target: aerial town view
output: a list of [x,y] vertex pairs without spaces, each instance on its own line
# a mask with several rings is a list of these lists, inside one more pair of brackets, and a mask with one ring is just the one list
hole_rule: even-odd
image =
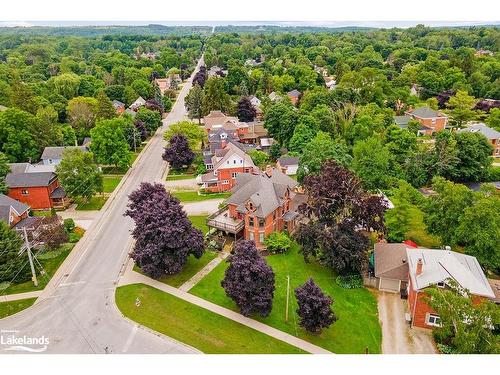
[[[225,9],[214,0],[213,22],[125,22],[138,5],[120,5],[123,22],[54,22],[27,21],[19,4],[8,5],[20,15],[0,23],[0,354],[17,368],[28,362],[23,358],[51,358],[49,374],[70,372],[46,354],[120,354],[123,361],[141,361],[141,354],[159,354],[161,367],[173,358],[182,367],[199,358],[218,358],[219,374],[237,369],[215,354],[324,354],[295,356],[305,368],[313,358],[326,358],[333,367],[339,357],[358,364],[369,358],[405,358],[400,367],[415,367],[419,357],[443,362],[452,355],[481,354],[488,371],[499,371],[500,336],[500,21],[399,23],[237,22],[215,22]],[[491,4],[484,17],[498,17],[499,5]],[[75,9],[72,17],[61,12],[62,21],[78,19]],[[251,366],[251,356],[238,356],[242,362]],[[330,3],[317,16],[325,20]],[[279,365],[293,368],[289,358]],[[395,14],[413,11],[402,6]],[[287,17],[284,3],[277,8]]]

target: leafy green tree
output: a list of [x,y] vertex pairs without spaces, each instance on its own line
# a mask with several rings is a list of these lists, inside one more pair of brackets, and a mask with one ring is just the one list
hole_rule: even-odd
[[435,329],[433,337],[438,338],[439,344],[451,347],[453,353],[462,354],[496,354],[500,353],[500,337],[495,331],[495,327],[500,326],[500,309],[496,305],[489,301],[483,301],[480,303],[475,303],[470,292],[459,287],[457,283],[449,279],[448,284],[449,288],[430,288],[428,291],[429,296],[426,300],[429,305],[439,316],[441,326]]
[[64,73],[55,77],[54,77],[49,80],[49,85],[53,87],[56,93],[65,97],[65,98],[70,99],[78,95],[78,93],[80,82],[80,78],[77,74],[71,73]]
[[70,146],[75,145],[77,141],[76,134],[74,130],[70,125],[66,124],[65,124],[61,126],[62,141],[62,145],[65,146]]
[[328,134],[320,131],[305,147],[299,158],[299,166],[297,176],[298,181],[303,181],[304,177],[310,174],[314,174],[318,173],[324,161],[331,159],[336,161],[340,164],[345,166],[350,164],[352,159],[349,154],[346,146],[333,140]]
[[265,237],[264,244],[266,248],[270,253],[275,254],[286,253],[291,247],[293,242],[291,238],[289,237],[287,233],[283,232],[274,232]]
[[454,231],[459,227],[461,217],[464,211],[473,204],[474,198],[472,191],[464,185],[458,184],[448,181],[441,177],[437,177],[433,179],[432,189],[438,194],[429,197],[424,207],[424,222],[429,233],[434,234],[440,237],[443,244],[450,245],[454,245],[458,242]]
[[305,146],[314,138],[317,132],[315,129],[308,127],[305,123],[300,123],[295,127],[293,135],[289,143],[288,150],[291,152],[300,153]]
[[163,108],[165,112],[169,112],[171,111],[173,106],[173,102],[171,98],[167,96],[163,96],[161,100],[162,105],[163,103]]
[[10,173],[10,168],[8,165],[9,161],[6,155],[1,152],[0,153],[0,193],[7,193],[8,189],[7,184],[6,186],[5,179],[6,175]]
[[225,88],[224,79],[219,77],[210,77],[206,82],[203,89],[204,93],[202,106],[203,108],[203,112],[205,115],[214,110],[219,110],[226,113],[230,111],[231,107],[231,101],[230,97],[227,93]]
[[10,102],[11,106],[25,111],[35,115],[37,108],[35,100],[35,96],[33,91],[31,87],[25,83],[21,82],[17,77],[11,85],[10,96]]
[[475,118],[476,114],[473,110],[476,103],[476,99],[472,96],[468,95],[466,91],[459,90],[455,95],[451,97],[447,104],[446,103],[447,107],[451,108],[450,113],[452,120],[453,124],[461,128],[466,122]]
[[282,146],[287,147],[289,142],[293,135],[298,119],[298,115],[295,109],[290,103],[283,102],[279,102],[274,104],[267,109],[264,120],[264,125],[269,132]]
[[98,94],[96,98],[97,99],[96,116],[97,119],[111,119],[117,116],[116,111],[111,100],[107,96],[105,92],[102,89]]
[[152,97],[153,95],[153,89],[149,82],[147,80],[143,79],[137,79],[132,82],[130,86],[134,91],[138,95],[144,98],[144,99],[148,99]]
[[489,115],[486,120],[486,123],[488,126],[500,131],[500,108],[492,108],[490,111]]
[[67,109],[68,121],[75,131],[78,139],[81,140],[89,135],[90,130],[95,126],[97,109],[98,105],[97,99],[88,97],[77,97],[68,101]]
[[322,104],[316,106],[310,113],[317,121],[319,125],[319,130],[332,134],[334,134],[335,123],[333,110],[327,105]]
[[429,156],[428,165],[427,165],[430,170],[431,175],[443,176],[448,179],[453,179],[458,175],[457,168],[459,161],[459,155],[458,157],[459,148],[457,144],[456,139],[452,133],[445,131],[441,131],[436,134],[434,146]]
[[455,169],[455,180],[468,182],[475,181],[482,181],[488,177],[488,170],[492,162],[493,147],[487,138],[483,135],[479,133],[462,132],[455,135],[458,162]]
[[154,133],[161,125],[161,114],[157,111],[151,110],[144,107],[140,107],[134,119],[137,121],[141,121],[145,124],[146,128],[150,134]]
[[34,116],[24,111],[14,108],[10,108],[0,113],[0,152],[2,152],[8,157],[11,162],[26,162],[30,160],[36,160],[39,155],[39,149],[32,133],[36,125]]
[[125,131],[128,120],[124,118],[117,118],[115,119],[98,121],[96,125],[91,131],[91,135],[92,141],[91,146],[91,150],[94,154],[97,162],[102,164],[113,165],[124,169],[130,165],[131,157]]
[[48,146],[61,145],[63,140],[62,137],[63,137],[61,127],[58,123],[58,114],[51,105],[46,107],[42,107],[38,109],[35,120],[36,124],[33,128],[32,134],[40,150]]
[[269,155],[266,153],[262,151],[256,150],[250,150],[248,153],[255,165],[262,169],[266,167],[266,166],[269,162]]
[[30,269],[27,265],[27,258],[26,254],[19,256],[19,253],[23,242],[20,236],[3,221],[0,221],[0,247],[2,250],[0,253],[0,282],[11,282],[15,277],[17,282],[21,282],[29,280]]
[[354,146],[353,151],[353,160],[352,167],[361,179],[365,188],[369,190],[374,191],[387,188],[389,177],[389,166],[390,156],[389,152],[378,137],[372,137],[365,140],[357,142]]
[[203,116],[203,112],[204,92],[202,88],[198,84],[194,84],[190,90],[185,100],[185,105],[188,111],[189,117],[192,119],[196,118],[201,125],[201,119]]
[[93,158],[93,154],[89,152],[84,152],[79,149],[68,149],[63,152],[63,158],[60,164],[56,166],[56,170],[59,180],[67,195],[74,199],[81,199],[88,200],[97,192],[103,191],[102,173],[95,164]]
[[191,150],[198,150],[203,143],[206,139],[206,132],[203,127],[201,127],[195,123],[188,121],[183,121],[172,124],[168,128],[164,134],[164,139],[168,141],[176,134],[180,134],[184,135],[187,139]]
[[405,196],[403,190],[397,189],[393,195],[395,207],[386,211],[385,214],[385,223],[387,230],[387,238],[389,242],[403,242],[406,238],[406,234],[410,228],[410,224],[411,214],[410,210],[411,206],[410,203]]
[[482,195],[475,201],[473,205],[466,207],[459,220],[459,224],[456,230],[457,241],[465,245],[466,253],[476,257],[481,264],[497,272],[500,270],[500,197],[493,195],[480,194]]

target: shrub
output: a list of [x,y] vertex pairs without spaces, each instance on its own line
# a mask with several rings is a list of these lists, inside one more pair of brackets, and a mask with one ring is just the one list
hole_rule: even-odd
[[274,232],[265,238],[264,244],[269,252],[273,254],[277,254],[286,253],[290,248],[292,244],[291,238],[284,232]]
[[68,218],[64,220],[64,229],[69,235],[75,228],[75,223],[73,219],[72,218]]
[[355,289],[362,288],[363,286],[363,280],[361,276],[359,275],[345,275],[347,276],[338,275],[335,281],[341,287],[345,289]]

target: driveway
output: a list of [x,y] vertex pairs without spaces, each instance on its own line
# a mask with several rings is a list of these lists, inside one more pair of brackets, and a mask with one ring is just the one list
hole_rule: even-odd
[[94,220],[98,215],[100,211],[88,210],[76,210],[76,204],[74,204],[67,209],[63,211],[58,211],[57,214],[59,216],[63,219],[72,218],[75,222],[76,226],[85,229],[83,230],[88,230]]
[[165,183],[165,187],[169,190],[198,190],[199,187],[196,182],[196,179],[192,178],[194,179],[174,180],[167,180]]
[[432,354],[436,353],[430,330],[416,328],[410,329],[408,323],[405,319],[406,307],[406,300],[402,300],[399,294],[386,292],[377,291],[379,319],[382,327],[382,354]]
[[192,202],[182,203],[185,210],[188,215],[205,215],[210,214],[217,211],[219,204],[225,200],[223,199],[211,199],[203,201],[196,202]]

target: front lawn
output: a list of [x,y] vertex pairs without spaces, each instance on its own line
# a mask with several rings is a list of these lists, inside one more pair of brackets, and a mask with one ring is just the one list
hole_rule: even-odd
[[96,196],[92,196],[90,200],[86,202],[77,202],[77,205],[76,210],[100,210],[108,199],[108,197],[101,195],[94,195]]
[[[193,256],[189,256],[186,264],[181,272],[177,274],[165,276],[157,280],[158,281],[177,288],[183,284],[190,279],[211,261],[218,255],[214,252],[210,251],[206,251],[199,260]],[[139,267],[136,264],[134,267],[134,271],[142,273]]]
[[104,175],[103,178],[103,192],[106,193],[112,193],[120,182],[123,176],[119,175]]
[[173,181],[178,180],[193,179],[197,177],[193,174],[171,174],[169,173],[166,178],[166,181]]
[[[297,348],[238,323],[149,286],[142,284],[134,284],[117,288],[115,295],[116,304],[123,314],[136,322],[191,346],[207,354],[288,354],[303,353]],[[135,305],[138,297],[141,303],[139,307]]]
[[4,318],[8,316],[12,315],[29,307],[36,301],[36,298],[30,298],[28,299],[24,299],[6,302],[0,302],[0,319]]
[[[380,353],[381,347],[381,329],[379,324],[376,298],[368,289],[343,289],[335,283],[335,273],[315,262],[305,263],[301,254],[298,253],[299,245],[294,245],[292,249],[286,254],[267,256],[266,260],[273,269],[276,276],[276,288],[272,311],[269,317],[263,318],[256,316],[254,318],[273,327],[301,338],[335,353],[346,353],[359,354],[364,353],[367,348],[370,353]],[[319,335],[309,334],[298,325],[298,317],[296,313],[297,305],[293,290],[298,286],[304,283],[310,276],[321,288],[334,299],[333,309],[338,318],[335,323]],[[227,263],[223,262],[191,289],[190,293],[230,309],[239,311],[233,301],[226,296],[220,282],[223,278]],[[289,321],[285,322],[287,276],[289,274],[291,289],[289,307]]]
[[206,223],[206,219],[207,217],[206,215],[202,215],[200,216],[188,216],[189,219],[194,227],[200,230],[201,230],[204,235],[208,232],[209,229]]
[[224,199],[229,197],[231,193],[218,193],[204,194],[200,194],[196,191],[171,191],[171,194],[176,197],[182,202],[196,202],[214,199]]
[[[60,250],[49,253],[54,256],[47,259],[39,259],[39,261],[46,273],[45,275],[40,275],[40,271],[38,263],[35,262],[37,272],[38,286],[36,288],[31,280],[17,284],[15,283],[6,288],[3,294],[12,294],[28,292],[44,289],[48,282],[56,272],[59,267],[70,253],[74,246],[74,243],[63,244]],[[29,263],[24,266],[29,268]]]

